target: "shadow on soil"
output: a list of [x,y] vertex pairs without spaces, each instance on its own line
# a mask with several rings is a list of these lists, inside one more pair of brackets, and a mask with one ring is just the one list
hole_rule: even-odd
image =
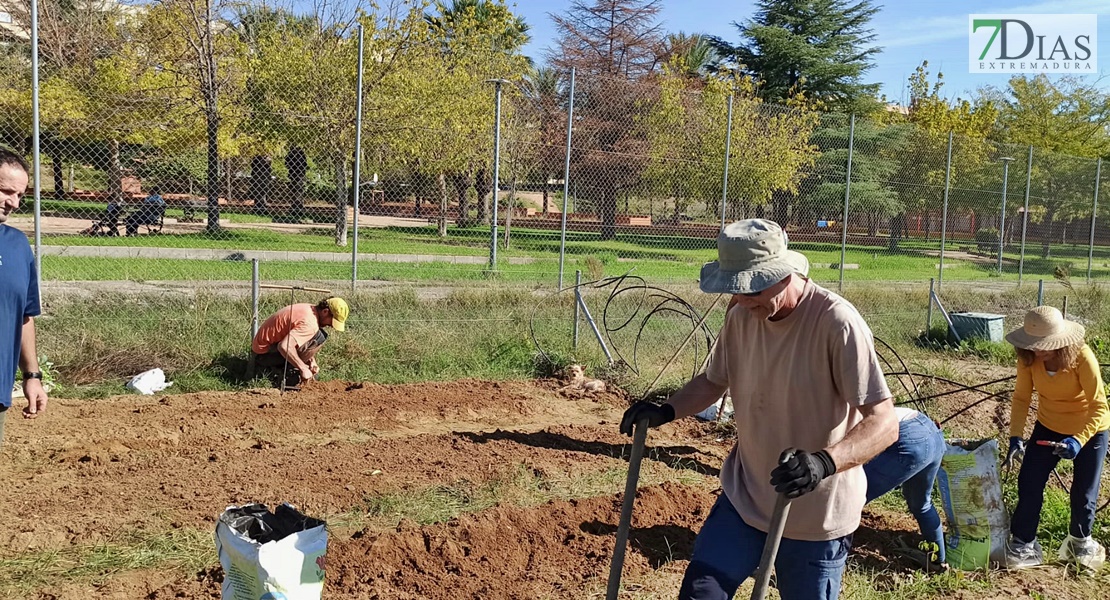
[[[611,444],[603,442],[578,440],[565,435],[546,431],[531,432],[499,431],[485,433],[473,432],[456,432],[456,435],[477,443],[485,443],[491,441],[507,441],[539,448],[587,453],[588,454],[618,458],[630,456],[630,444]],[[704,456],[698,449],[690,446],[650,447],[645,454],[645,458],[661,462],[673,469],[681,469],[690,470],[713,477],[720,476],[719,468],[703,462],[698,457]]]
[[[653,568],[657,569],[675,560],[689,560],[692,554],[696,532],[688,528],[674,525],[658,525],[645,528],[632,528],[629,533],[630,548],[646,557]],[[615,536],[618,528],[614,525],[596,520],[582,523],[581,530],[586,534],[605,536]]]

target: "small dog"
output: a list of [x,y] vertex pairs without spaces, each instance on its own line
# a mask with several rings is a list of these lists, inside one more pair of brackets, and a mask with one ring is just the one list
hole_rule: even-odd
[[581,365],[575,364],[567,367],[564,373],[564,378],[568,383],[557,391],[560,392],[598,393],[606,391],[606,385],[604,381],[585,377],[584,369]]

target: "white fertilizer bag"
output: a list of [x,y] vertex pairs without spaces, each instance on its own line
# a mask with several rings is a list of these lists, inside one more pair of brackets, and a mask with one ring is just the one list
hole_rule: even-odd
[[327,534],[325,521],[305,516],[289,504],[281,504],[272,514],[264,504],[253,504],[240,507],[229,507],[220,517],[216,526],[215,539],[220,561],[225,574],[222,589],[222,600],[320,600],[324,584]]
[[159,368],[155,368],[144,372],[132,378],[126,385],[127,388],[144,395],[152,395],[173,385],[173,382],[167,382],[164,372]]
[[998,444],[994,439],[977,441],[949,440],[938,476],[938,482],[948,523],[946,538],[948,561],[953,567],[964,570],[984,569],[993,563],[1002,563],[1008,536],[1008,517],[1003,501],[998,463]]

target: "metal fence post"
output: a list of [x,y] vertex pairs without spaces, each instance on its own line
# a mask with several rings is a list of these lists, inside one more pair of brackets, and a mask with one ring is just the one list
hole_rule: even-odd
[[575,78],[575,68],[571,67],[570,76],[566,143],[565,154],[563,200],[561,219],[561,231],[559,261],[558,289],[562,290],[565,258],[567,224],[567,215],[569,196],[569,174],[572,140],[574,98]]
[[1092,272],[1093,255],[1094,239],[1097,213],[1098,201],[1099,187],[1101,175],[1101,157],[1097,160],[1096,173],[1096,177],[1090,228],[1089,247],[1087,271],[1086,279],[1088,284],[1091,282]]
[[490,254],[489,270],[496,271],[497,257],[499,186],[500,131],[501,117],[501,89],[505,79],[489,80],[495,84],[495,137],[492,195]]
[[927,309],[927,319],[926,336],[928,336],[931,329],[931,323],[933,307],[933,302],[932,300],[935,293],[934,283],[934,279],[930,277],[930,282],[929,295]]
[[251,289],[252,307],[251,328],[250,339],[248,343],[248,354],[246,379],[253,379],[256,365],[256,358],[253,349],[253,339],[257,333],[259,326],[260,277],[259,272],[259,260],[256,258],[251,259],[252,265],[252,285]]
[[41,240],[41,167],[40,134],[39,69],[39,58],[38,45],[39,41],[38,26],[38,0],[30,0],[32,81],[32,152],[33,168],[32,179],[34,203],[34,249],[36,268],[38,275],[39,296],[41,299],[42,263]]
[[363,83],[364,31],[361,23],[358,27],[358,60],[356,117],[355,157],[353,171],[354,190],[353,195],[353,230],[351,288],[354,292],[358,276],[358,251],[360,200],[360,187],[361,139],[363,104]]
[[260,278],[259,259],[255,258],[250,260],[252,261],[252,309],[251,336],[252,340],[257,333],[259,326],[260,315],[259,314],[260,290]]
[[608,364],[612,365],[614,361],[611,353],[607,346],[601,333],[583,297],[580,292],[580,288],[576,288],[576,300],[581,309],[587,323],[593,332],[602,350],[606,357]]
[[[937,288],[942,287],[946,236],[947,216],[949,201],[951,170],[951,161],[953,141],[953,133],[951,130],[948,137],[947,151],[945,184],[942,208],[942,226],[939,257],[939,264],[937,282]],[[930,325],[931,323],[931,299],[930,297]]]
[[1044,280],[1039,278],[1038,283],[1037,302],[1036,306],[1042,306],[1044,297]]
[[1007,191],[1008,169],[1010,163],[1013,159],[1009,157],[1003,157],[999,159],[1003,162],[1003,175],[1002,198],[999,225],[999,244],[997,260],[997,268],[1000,275],[1002,274],[1002,263],[1004,244],[1006,203],[1007,199]]
[[580,308],[580,289],[582,273],[581,270],[576,270],[575,289],[574,293],[575,299],[573,330],[573,348],[577,351],[579,334]]
[[1026,238],[1028,219],[1030,195],[1031,179],[1031,172],[1033,157],[1033,146],[1029,145],[1029,150],[1027,166],[1027,175],[1022,222],[1021,241],[1019,264],[1018,284],[1019,288],[1022,282],[1026,243]]
[[731,146],[731,131],[733,112],[734,94],[729,94],[728,103],[726,125],[726,141],[724,163],[724,170],[722,188],[722,195],[720,211],[721,223],[721,230],[724,230],[726,223],[729,169]]
[[846,257],[846,247],[850,193],[851,173],[854,143],[855,115],[851,114],[846,175],[846,189],[845,194],[842,225],[841,256],[839,267],[839,279],[838,290],[842,290],[844,281],[844,264]]

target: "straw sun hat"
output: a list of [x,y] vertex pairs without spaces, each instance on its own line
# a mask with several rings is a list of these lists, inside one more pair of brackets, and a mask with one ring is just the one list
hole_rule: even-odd
[[703,266],[699,283],[701,290],[707,293],[746,294],[759,292],[772,286],[794,273],[806,275],[809,269],[809,262],[803,254],[787,249],[787,236],[778,224],[768,220],[758,219],[749,219],[731,223],[720,232],[717,240],[719,259]]
[[1068,347],[1083,341],[1085,334],[1085,327],[1075,322],[1066,320],[1058,309],[1050,306],[1039,306],[1026,313],[1023,327],[1015,330],[1006,335],[1006,340],[1016,347],[1033,351],[1049,351]]

